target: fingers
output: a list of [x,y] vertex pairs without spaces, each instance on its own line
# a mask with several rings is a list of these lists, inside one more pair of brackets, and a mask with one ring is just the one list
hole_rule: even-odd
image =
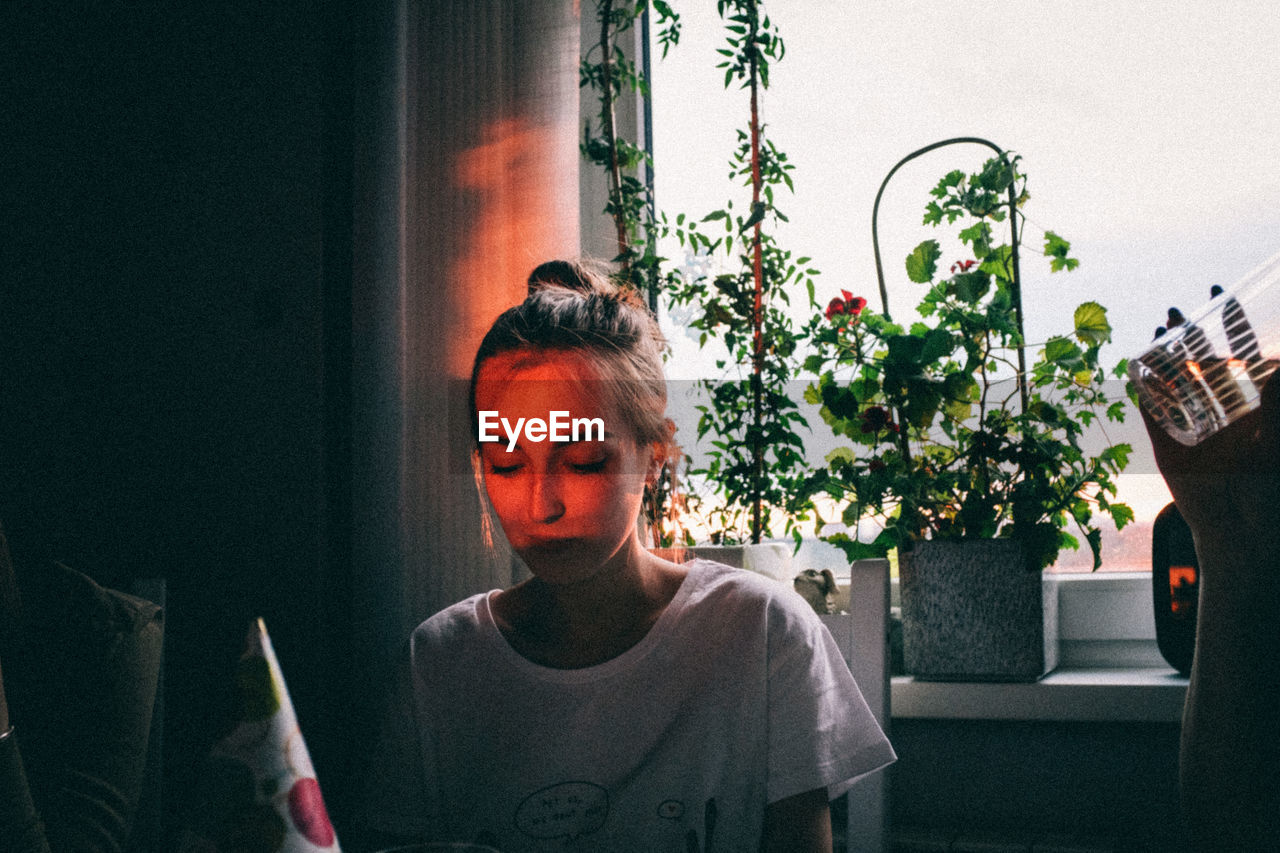
[[1151,443],[1158,469],[1168,479],[1170,472],[1185,466],[1185,458],[1188,451],[1192,450],[1171,437],[1164,427],[1160,425],[1145,406],[1139,406],[1139,411]]

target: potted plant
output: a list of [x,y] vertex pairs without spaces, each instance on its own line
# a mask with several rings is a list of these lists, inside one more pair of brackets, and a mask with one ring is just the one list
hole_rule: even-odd
[[[600,94],[598,133],[588,121],[582,146],[584,156],[607,173],[610,188],[606,212],[613,218],[617,237],[618,279],[647,288],[656,311],[659,291],[670,308],[687,314],[702,343],[719,341],[727,353],[718,363],[725,376],[700,383],[706,399],[697,428],[697,439],[708,443],[705,463],[687,474],[704,488],[687,499],[709,528],[712,545],[733,548],[722,559],[753,563],[744,553],[771,535],[779,518],[799,544],[794,487],[803,474],[803,438],[796,430],[805,423],[789,387],[800,365],[797,325],[786,309],[792,290],[804,289],[812,305],[815,269],[779,245],[771,230],[787,217],[775,206],[775,193],[792,187],[788,158],[768,138],[758,107],[772,64],[782,58],[785,46],[759,0],[719,0],[717,8],[725,23],[726,45],[717,52],[727,88],[737,84],[749,94],[748,112],[730,163],[730,180],[746,190],[736,211],[732,202],[697,219],[680,215],[672,223],[652,209],[648,188],[631,173],[640,165],[649,165],[646,152],[618,136],[613,119],[614,102],[625,88],[647,95],[647,80],[617,45],[618,35],[627,31],[646,7],[656,11],[660,25],[659,40],[664,52],[679,41],[679,19],[667,3],[647,0],[596,0],[600,38],[581,63],[581,83]],[[673,235],[684,249],[704,259],[714,272],[684,275],[664,269],[656,250],[659,236]],[[647,510],[655,548],[680,543],[681,531],[664,522],[672,481],[664,478]],[[767,573],[786,574],[782,552],[773,546],[757,549],[756,561],[775,567]],[[685,532],[683,544],[694,545]]]
[[[580,151],[585,160],[605,172],[608,190],[604,212],[612,221],[616,238],[615,277],[619,284],[647,293],[651,310],[658,311],[658,296],[667,275],[662,269],[663,259],[657,253],[657,239],[663,228],[657,218],[649,182],[640,178],[641,167],[651,174],[653,165],[650,153],[638,143],[624,138],[618,131],[614,108],[625,92],[649,98],[649,80],[620,44],[628,33],[634,39],[634,26],[651,8],[656,17],[656,36],[664,54],[679,41],[681,22],[678,14],[663,0],[595,0],[594,11],[599,30],[598,40],[587,48],[580,62],[580,86],[597,94],[599,109],[598,115],[586,117]],[[675,490],[677,469],[688,461],[684,457],[672,459],[653,487],[647,490],[643,513],[647,536],[655,550],[691,543],[687,530],[681,529],[674,504],[680,499]]]
[[716,492],[713,504],[706,513],[714,545],[758,544],[775,533],[779,517],[799,546],[800,532],[796,522],[805,507],[795,499],[804,471],[804,440],[798,429],[808,428],[790,389],[801,365],[799,324],[788,311],[792,292],[804,292],[812,306],[815,274],[809,260],[781,247],[774,230],[787,219],[776,203],[776,196],[793,189],[789,157],[773,143],[761,118],[760,100],[769,83],[770,68],[786,53],[780,34],[758,0],[718,0],[718,11],[725,22],[726,43],[719,51],[726,89],[735,83],[748,92],[748,112],[730,163],[730,180],[749,191],[749,202],[735,209],[732,201],[696,220],[678,216],[671,230],[681,246],[709,261],[713,272],[672,278],[666,294],[672,307],[689,313],[689,327],[700,332],[700,344],[713,340],[723,343],[726,355],[716,361],[724,376],[700,383],[708,401],[699,407],[698,440],[710,439],[705,466],[690,471]]
[[[809,326],[814,349],[805,366],[818,377],[805,392],[832,430],[845,441],[808,480],[808,494],[837,503],[848,532],[823,535],[854,559],[898,550],[907,670],[922,679],[1035,680],[1056,662],[1055,602],[1043,607],[1040,570],[1052,563],[1061,549],[1087,543],[1100,566],[1100,531],[1093,522],[1094,514],[1110,515],[1118,528],[1132,519],[1132,510],[1115,500],[1114,476],[1126,466],[1129,446],[1114,443],[1093,456],[1082,447],[1083,430],[1097,419],[1123,420],[1124,402],[1107,398],[1101,349],[1111,333],[1104,307],[1092,301],[1076,307],[1069,328],[1035,346],[1035,360],[1028,366],[1018,271],[1018,218],[1027,195],[1018,157],[1000,152],[973,175],[953,170],[936,185],[925,211],[924,224],[955,227],[959,243],[970,256],[940,266],[943,245],[936,239],[923,240],[906,259],[907,277],[919,288],[918,319],[904,325],[891,320],[884,290],[882,312],[871,311],[864,299],[843,291]],[[1067,241],[1046,231],[1042,248],[1053,272],[1074,268]],[[872,518],[880,523],[875,534],[860,535],[857,526]],[[1008,217],[1011,235],[1004,243],[995,232]],[[1109,375],[1123,376],[1123,361]]]

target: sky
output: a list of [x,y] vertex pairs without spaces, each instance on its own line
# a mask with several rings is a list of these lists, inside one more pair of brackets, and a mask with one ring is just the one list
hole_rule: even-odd
[[[871,234],[871,209],[879,183],[898,160],[919,147],[954,136],[980,136],[1021,155],[1030,193],[1023,247],[1037,248],[1047,228],[1069,240],[1080,267],[1050,276],[1045,259],[1024,249],[1022,268],[1029,340],[1068,330],[1075,305],[1092,299],[1108,307],[1114,343],[1103,352],[1111,363],[1140,351],[1173,304],[1187,311],[1207,301],[1210,284],[1228,285],[1280,250],[1280,22],[1270,2],[1235,0],[1226,3],[966,0],[879,0],[777,0],[763,4],[787,44],[762,100],[767,133],[795,164],[796,195],[777,200],[791,221],[778,232],[782,246],[815,259],[821,303],[845,288],[878,304]],[[725,89],[715,50],[723,37],[714,2],[672,3],[683,18],[682,42],[664,59],[653,53],[653,110],[656,195],[660,210],[700,217],[730,199],[745,207],[748,191],[729,183],[727,165],[748,112],[745,92]],[[896,174],[881,202],[879,232],[891,305],[905,307],[918,301],[901,263],[912,247],[934,234],[919,222],[929,187],[953,167],[974,171],[991,152],[979,146],[950,146],[917,159]],[[1122,493],[1148,520],[1169,499],[1135,417],[1111,439],[1133,442],[1136,451]],[[712,358],[675,332],[669,374],[675,380],[715,374]]]
[[[1030,338],[1062,329],[1076,303],[1093,298],[1110,308],[1117,359],[1143,346],[1171,304],[1187,310],[1206,300],[1211,283],[1229,284],[1280,249],[1280,63],[1280,18],[1267,3],[1240,0],[1219,4],[1128,2],[851,2],[794,0],[764,4],[788,47],[763,98],[769,135],[795,162],[796,195],[778,201],[792,222],[781,234],[784,246],[816,259],[822,292],[834,296],[842,287],[873,298],[876,287],[870,231],[872,201],[882,178],[902,156],[929,143],[954,136],[981,136],[1022,155],[1029,182],[1027,247],[1035,247],[1047,227],[1071,241],[1079,269],[1051,277],[1040,257],[1028,252],[1023,262]],[[747,110],[744,93],[724,90],[714,51],[722,36],[713,3],[677,4],[684,22],[681,44],[653,66],[656,192],[662,210],[700,215],[745,192],[729,185],[726,165]],[[918,225],[928,188],[950,168],[975,169],[990,153],[979,146],[952,146],[918,159],[897,174],[886,190],[880,213],[881,249],[892,299],[914,304],[901,259],[931,230]]]

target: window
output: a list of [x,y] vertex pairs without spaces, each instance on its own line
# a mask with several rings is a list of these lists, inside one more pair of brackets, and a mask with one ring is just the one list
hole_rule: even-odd
[[[818,0],[802,4],[772,3],[768,10],[786,42],[786,57],[776,65],[762,105],[770,136],[795,164],[796,194],[778,201],[791,222],[779,235],[784,246],[815,259],[822,301],[844,288],[877,301],[870,230],[871,204],[881,179],[902,156],[931,142],[962,135],[979,135],[1022,155],[1030,190],[1028,248],[1047,227],[1069,239],[1080,268],[1053,277],[1033,254],[1022,263],[1029,339],[1062,327],[1077,303],[1095,299],[1107,307],[1115,332],[1108,359],[1114,361],[1138,351],[1173,304],[1188,310],[1207,300],[1209,285],[1230,283],[1280,248],[1280,171],[1274,163],[1280,116],[1266,106],[1280,90],[1280,66],[1273,59],[1280,21],[1261,0],[1233,4],[1228,12],[1210,5],[1129,6],[1081,0],[1032,5],[993,1],[864,4]],[[711,3],[681,5],[682,41],[664,60],[653,50],[653,120],[657,205],[669,215],[700,216],[742,193],[729,183],[727,162],[746,114],[746,93],[726,89],[716,64],[722,26]],[[991,153],[986,148],[954,146],[919,158],[896,175],[881,203],[879,230],[889,292],[909,304],[901,260],[929,230],[918,224],[928,189],[950,168],[973,169]],[[1135,508],[1137,522],[1118,535],[1103,522],[1106,569],[1149,569],[1150,522],[1170,497],[1157,471],[1136,411],[1122,428],[1109,427],[1110,438],[1135,447],[1119,496]],[[673,327],[672,379],[715,375],[712,360]],[[1088,570],[1088,551],[1062,556],[1058,569]]]

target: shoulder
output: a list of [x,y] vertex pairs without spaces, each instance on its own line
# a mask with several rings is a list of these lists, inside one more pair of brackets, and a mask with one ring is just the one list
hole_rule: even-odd
[[822,630],[821,621],[811,607],[791,586],[758,573],[705,560],[694,560],[689,563],[690,581],[693,585],[690,596],[690,606],[700,610],[715,608],[749,623],[761,624],[770,637],[790,635],[808,637]]
[[789,585],[759,573],[701,559],[695,559],[688,563],[690,578],[694,585],[692,596],[717,602],[736,601],[745,605],[801,615],[806,611],[812,614],[812,608]]
[[436,613],[418,625],[412,633],[410,641],[411,655],[416,659],[423,655],[434,655],[444,652],[454,651],[478,641],[485,633],[488,622],[485,616],[487,593],[481,593],[454,604]]

